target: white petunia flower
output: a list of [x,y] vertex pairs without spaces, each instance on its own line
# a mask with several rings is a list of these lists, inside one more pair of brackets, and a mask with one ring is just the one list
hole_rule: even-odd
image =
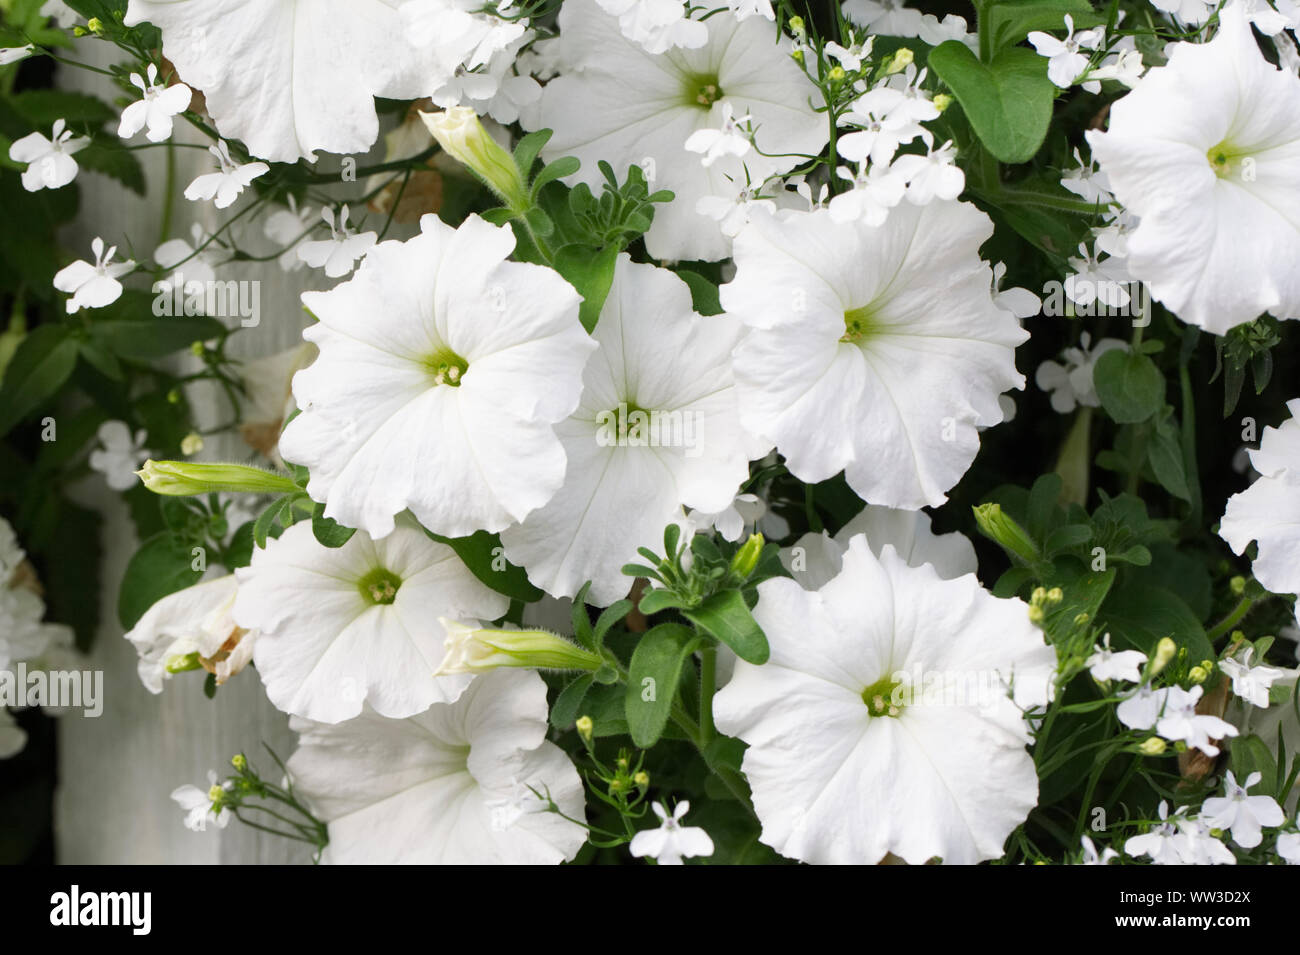
[[336,228],[333,209],[323,208],[320,215],[330,228],[331,236],[329,240],[303,241],[297,247],[297,257],[312,268],[322,268],[328,278],[339,278],[351,272],[357,260],[365,256],[378,240],[378,234],[372,231],[356,234],[348,227],[349,207],[346,203],[340,209],[338,223]]
[[1228,500],[1219,533],[1236,554],[1243,554],[1252,540],[1258,541],[1258,553],[1253,563],[1252,572],[1262,585],[1274,593],[1288,594],[1300,592],[1300,399],[1292,399],[1287,406],[1291,416],[1280,425],[1263,429],[1259,448],[1248,451],[1251,463],[1261,476],[1245,490],[1234,495]]
[[1120,339],[1104,338],[1092,347],[1090,333],[1082,332],[1078,347],[1068,347],[1061,353],[1062,362],[1048,361],[1041,363],[1034,376],[1037,388],[1050,393],[1051,407],[1060,414],[1070,414],[1079,406],[1100,408],[1100,400],[1095,390],[1094,375],[1096,363],[1105,352],[1119,348],[1126,349],[1128,344]]
[[412,0],[357,4],[356,0],[318,0],[312,3],[250,3],[245,0],[130,0],[124,23],[131,27],[147,20],[161,29],[163,52],[187,84],[204,92],[207,107],[223,137],[242,140],[252,154],[276,162],[315,161],[317,149],[342,154],[364,152],[377,140],[379,126],[373,98],[416,99],[449,77],[455,64],[444,63],[444,51],[435,45],[417,46],[401,18],[401,8]]
[[1220,669],[1232,679],[1233,692],[1237,697],[1259,708],[1269,707],[1270,689],[1273,683],[1285,676],[1284,671],[1264,665],[1252,665],[1252,658],[1255,652],[1253,647],[1247,647],[1240,660],[1231,656],[1220,661]]
[[864,535],[871,550],[878,557],[885,546],[889,546],[911,567],[930,564],[942,580],[952,579],[977,572],[978,564],[974,549],[968,538],[958,532],[937,535],[932,531],[930,515],[922,510],[914,511],[867,505],[832,538],[827,533],[806,533],[790,547],[781,550],[782,563],[800,585],[809,590],[818,590],[839,574],[849,542],[858,535]]
[[1235,726],[1216,716],[1197,713],[1196,708],[1205,688],[1198,685],[1188,691],[1176,686],[1168,688],[1160,715],[1155,724],[1156,732],[1163,738],[1172,742],[1182,741],[1190,748],[1199,749],[1208,756],[1218,756],[1219,749],[1215,742],[1224,738],[1237,736],[1239,732]]
[[682,865],[684,858],[705,857],[711,856],[714,851],[713,841],[704,829],[682,825],[681,821],[689,810],[690,802],[683,800],[677,804],[671,814],[662,802],[652,803],[652,809],[661,822],[659,828],[642,830],[636,833],[631,841],[629,849],[632,856],[639,858],[648,856],[654,858],[659,865]]
[[46,188],[55,189],[67,185],[74,180],[79,170],[78,165],[73,156],[91,143],[90,137],[75,137],[62,118],[53,123],[52,136],[48,139],[39,132],[33,132],[13,142],[9,150],[9,158],[14,161],[28,164],[20,179],[26,191],[35,192]]
[[1048,77],[1055,86],[1067,89],[1088,69],[1089,57],[1084,51],[1096,50],[1104,38],[1104,28],[1096,28],[1075,33],[1073,18],[1068,12],[1063,16],[1067,34],[1063,41],[1041,31],[1030,31],[1027,36],[1029,42],[1041,56],[1048,58]]
[[[653,56],[621,34],[616,20],[603,12],[592,0],[568,0],[559,15],[561,75],[547,83],[536,117],[528,117],[530,128],[545,127],[555,130],[542,155],[548,160],[573,155],[583,164],[569,182],[583,181],[597,189],[603,181],[597,162],[606,159],[621,180],[631,165],[651,166],[653,183],[676,194],[673,202],[657,206],[646,244],[650,255],[661,260],[695,259],[718,260],[730,255],[731,240],[696,209],[700,197],[735,195],[737,184],[761,185],[772,174],[787,172],[800,162],[798,154],[817,155],[829,139],[825,118],[808,106],[817,89],[790,57],[789,40],[777,40],[770,25],[756,17],[738,23],[733,17],[714,16],[703,22],[709,41],[698,49]],[[696,130],[717,130],[728,105],[735,116],[751,116],[759,152],[781,155],[727,156],[706,167],[684,145]]]
[[286,428],[279,444],[284,458],[311,468],[310,495],[326,504],[325,515],[381,538],[393,529],[393,516],[406,508],[429,530],[455,538],[483,529],[495,532],[548,502],[564,481],[565,453],[554,427],[576,409],[582,388],[582,369],[595,346],[578,322],[578,294],[555,273],[539,266],[505,261],[515,247],[514,233],[471,216],[456,230],[429,214],[421,220],[421,234],[405,242],[384,242],[373,247],[352,279],[330,291],[305,293],[302,301],[319,320],[303,336],[320,347],[320,358],[294,377],[294,395],[302,412]]
[[103,474],[109,487],[117,491],[126,491],[139,483],[135,472],[150,455],[150,451],[144,447],[145,433],[143,429],[137,431],[133,437],[127,425],[118,419],[102,422],[97,432],[100,447],[90,452],[88,463],[91,469]]
[[1275,828],[1285,823],[1285,814],[1274,798],[1267,795],[1250,796],[1247,791],[1262,780],[1262,773],[1252,772],[1242,784],[1238,784],[1232,771],[1228,769],[1224,783],[1225,796],[1206,798],[1202,806],[1201,818],[1210,828],[1230,831],[1234,842],[1243,849],[1256,848],[1262,841],[1261,827]]
[[329,549],[316,541],[309,522],[303,520],[253,554],[251,566],[237,570],[238,587],[232,616],[239,626],[259,632],[253,658],[271,702],[286,712],[321,722],[337,722],[358,716],[366,702],[382,715],[403,719],[436,703],[455,700],[468,684],[468,676],[432,677],[445,654],[445,634],[438,617],[495,619],[507,611],[508,599],[478,581],[450,547],[431,540],[423,530],[403,525],[378,542],[357,531],[343,547]]
[[969,864],[1002,855],[1004,840],[1036,804],[1038,789],[1023,710],[1047,703],[1056,658],[1020,601],[994,599],[971,574],[946,582],[928,565],[912,568],[889,546],[877,558],[861,535],[850,541],[840,574],[817,591],[806,591],[793,581],[779,577],[760,583],[754,615],[770,641],[771,659],[761,667],[738,661],[733,679],[714,698],[718,728],[748,743],[742,764],[762,827],[761,841],[787,856],[811,863],[877,863],[890,853],[917,865],[937,856],[951,864]]
[[217,209],[228,208],[252,181],[269,171],[269,164],[259,161],[239,165],[230,156],[228,144],[222,139],[214,146],[209,147],[209,151],[219,162],[219,171],[200,175],[184,191],[185,198],[191,201],[206,200],[215,200],[214,204]]
[[631,583],[619,568],[636,557],[637,547],[657,545],[667,524],[681,517],[683,505],[714,513],[730,504],[738,486],[748,475],[748,450],[738,420],[729,361],[740,325],[725,314],[702,318],[693,312],[688,286],[670,271],[633,262],[623,254],[617,263],[611,288],[592,336],[600,348],[584,369],[581,401],[573,415],[556,428],[569,460],[563,486],[550,502],[501,534],[507,558],[525,567],[532,582],[555,597],[573,596],[587,580],[593,581],[588,602],[605,607],[625,594]]
[[157,601],[125,636],[135,647],[139,657],[137,669],[142,684],[153,694],[162,693],[164,683],[176,672],[193,668],[187,659],[196,654],[195,662],[215,675],[218,684],[224,683],[251,660],[257,634],[235,625],[232,614],[237,588],[236,576],[228,574],[180,590]]
[[118,279],[134,270],[136,264],[130,260],[118,263],[112,261],[116,251],[116,245],[105,250],[105,244],[99,236],[92,240],[92,250],[95,255],[94,265],[84,260],[78,260],[60,270],[53,278],[54,289],[72,295],[66,304],[66,313],[71,314],[82,308],[101,308],[113,303],[121,296],[123,288]]
[[749,327],[733,357],[743,425],[778,446],[793,474],[807,483],[828,479],[843,469],[853,490],[867,502],[911,509],[940,504],[974,459],[979,443],[977,428],[1001,422],[1000,392],[1024,385],[1014,366],[1014,348],[1028,337],[1013,315],[993,302],[991,270],[977,252],[993,230],[988,218],[968,203],[936,202],[926,206],[899,205],[879,229],[860,223],[836,224],[826,211],[757,218],[736,237],[736,277],[720,290],[724,307]]
[[640,45],[650,54],[662,55],[676,47],[696,49],[708,43],[708,30],[704,23],[689,19],[682,0],[596,0],[602,10],[611,16],[618,18],[619,27],[625,37]]
[[1119,853],[1113,849],[1106,848],[1099,854],[1093,842],[1088,836],[1084,835],[1081,839],[1082,853],[1079,864],[1084,865],[1109,865],[1114,859],[1119,857]]
[[292,272],[298,270],[305,264],[299,253],[300,248],[308,241],[308,236],[314,225],[315,216],[310,205],[298,208],[295,197],[288,195],[288,209],[278,209],[267,216],[262,228],[267,238],[284,247],[277,260],[282,272]]
[[218,784],[216,771],[209,771],[208,776],[210,786],[207,790],[188,784],[179,787],[171,793],[171,797],[186,814],[184,821],[185,826],[192,831],[205,831],[209,823],[214,824],[222,830],[228,825],[233,814],[220,804],[219,796],[214,803],[214,795],[230,788],[232,783]]
[[61,638],[64,628],[59,625],[42,623],[45,610],[44,601],[28,587],[0,585],[0,670],[7,670],[13,663],[40,658],[55,640]]
[[1096,646],[1093,653],[1085,662],[1093,679],[1099,682],[1118,680],[1136,683],[1141,679],[1141,669],[1147,661],[1147,655],[1137,650],[1129,650],[1113,651],[1110,645],[1110,634],[1106,633],[1102,643]]
[[151,142],[163,142],[171,137],[173,129],[173,118],[189,108],[193,92],[181,82],[168,87],[158,85],[158,70],[155,64],[150,63],[147,70],[147,80],[138,73],[130,74],[130,82],[142,91],[143,99],[128,105],[122,114],[117,135],[127,140],[147,127],[146,138]]
[[548,740],[546,685],[534,671],[499,670],[476,678],[455,703],[437,703],[408,719],[386,719],[366,708],[358,718],[331,727],[294,719],[291,724],[301,735],[299,747],[287,764],[297,791],[328,825],[330,840],[321,861],[337,864],[556,864],[573,858],[588,838],[583,827],[548,811],[511,812],[509,807],[523,808],[520,786],[550,798],[570,819],[584,819],[583,784],[565,752]]
[[842,12],[849,20],[873,34],[906,37],[919,37],[923,29],[923,14],[919,11],[905,7],[902,0],[846,0],[842,5]]
[[1300,224],[1288,211],[1300,205],[1300,77],[1280,71],[1263,58],[1240,11],[1226,8],[1221,15],[1219,33],[1207,44],[1176,43],[1166,66],[1150,70],[1136,88],[1112,105],[1108,132],[1087,131],[1088,140],[1119,201],[1141,220],[1128,241],[1128,271],[1183,320],[1219,335],[1268,311],[1280,318],[1300,318]]

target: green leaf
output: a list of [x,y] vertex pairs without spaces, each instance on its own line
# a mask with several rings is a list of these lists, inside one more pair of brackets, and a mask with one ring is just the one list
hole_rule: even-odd
[[55,395],[70,375],[76,363],[77,345],[63,325],[44,325],[33,330],[20,343],[7,369],[0,391],[0,437],[8,433],[14,425]]
[[668,721],[685,661],[700,643],[699,637],[689,628],[679,624],[669,623],[652,628],[641,637],[631,658],[625,700],[625,713],[631,737],[635,745],[647,750],[658,741]]
[[985,64],[962,42],[950,39],[930,51],[928,64],[952,91],[981,142],[994,157],[1004,163],[1022,163],[1033,157],[1042,145],[1049,126],[1056,89],[1047,76],[1046,60],[1032,50],[1022,47],[1010,47],[997,52],[991,63]]
[[1117,646],[1132,647],[1150,655],[1161,638],[1170,637],[1182,648],[1186,648],[1188,660],[1193,664],[1216,657],[1202,625],[1194,613],[1183,600],[1164,588],[1149,585],[1142,581],[1126,581],[1112,591],[1103,606],[1100,615]]
[[354,528],[347,527],[324,515],[325,504],[318,502],[315,506],[312,517],[312,531],[317,541],[327,548],[336,548],[341,547],[349,541],[356,532]]
[[514,160],[522,175],[526,179],[534,164],[539,153],[552,136],[552,131],[548,129],[543,129],[528,134],[521,138],[515,148],[513,155]]
[[603,646],[605,637],[611,628],[625,617],[632,610],[633,606],[631,600],[623,599],[611,605],[600,614],[596,622],[593,635],[596,650]]
[[696,609],[682,612],[684,616],[698,627],[728,646],[742,659],[753,664],[763,664],[769,659],[770,650],[765,635],[754,619],[740,591],[728,590],[714,595],[706,600]]
[[593,332],[598,322],[601,310],[611,287],[619,250],[618,246],[607,246],[599,250],[587,246],[570,244],[560,249],[555,256],[555,270],[576,289],[583,299],[579,312],[581,323],[588,333]]
[[[10,102],[14,109],[40,132],[48,137],[53,123],[60,118],[66,120],[69,129],[79,133],[84,127],[97,128],[117,117],[116,112],[102,100],[87,94],[51,89],[25,90],[11,96]],[[81,161],[84,151],[77,153],[77,162]]]
[[641,613],[648,616],[663,610],[673,608],[684,608],[689,605],[673,590],[666,588],[646,589],[638,608]]
[[578,171],[581,165],[580,160],[575,157],[567,156],[553,161],[544,166],[533,181],[531,188],[534,198],[542,187],[552,181],[566,177]]
[[277,522],[286,516],[286,512],[292,512],[292,502],[301,495],[285,495],[272,503],[258,516],[253,526],[253,537],[255,545],[259,548],[265,548],[267,539]]
[[551,725],[558,729],[566,729],[574,724],[577,718],[581,715],[579,711],[594,681],[594,674],[587,673],[579,676],[567,685],[558,695],[551,709],[550,718]]
[[[126,318],[99,321],[91,326],[92,340],[122,358],[138,361],[150,361],[190,347],[195,341],[207,341],[221,336],[226,331],[221,322],[211,317],[193,316],[192,317]],[[146,293],[136,293],[147,300]]]
[[450,546],[476,577],[490,588],[511,598],[526,603],[534,602],[542,598],[543,593],[529,582],[523,569],[506,561],[499,536],[482,531],[463,538],[447,538],[427,532],[432,538]]
[[996,50],[1018,43],[1031,31],[1064,32],[1064,15],[1068,13],[1073,17],[1076,31],[1103,24],[1106,18],[1094,13],[1090,0],[1001,0],[986,8],[983,25],[991,38],[992,48]]
[[1114,348],[1102,356],[1094,366],[1094,384],[1103,407],[1111,418],[1118,423],[1127,424],[1145,422],[1164,407],[1165,388],[1164,377],[1151,359],[1144,354]]
[[120,147],[107,146],[97,140],[75,155],[78,163],[88,169],[105,175],[116,180],[138,195],[145,195],[146,187],[143,169],[134,152]]
[[194,569],[194,557],[192,551],[179,544],[172,534],[163,532],[145,541],[129,561],[122,580],[118,600],[118,614],[121,625],[129,631],[153,604],[164,597],[197,583],[202,577],[203,571]]
[[699,315],[710,316],[722,313],[723,309],[720,302],[719,287],[699,273],[684,268],[676,273],[690,288],[693,308]]
[[1081,614],[1087,614],[1089,626],[1095,620],[1115,581],[1117,571],[1112,566],[1100,572],[1086,568],[1073,558],[1063,558],[1054,565],[1053,572],[1042,582],[1046,588],[1061,587],[1063,600],[1048,609],[1044,622],[1044,629],[1050,642],[1055,644],[1068,637],[1077,630],[1076,618]]
[[1155,475],[1162,487],[1174,496],[1190,503],[1191,499],[1184,462],[1184,458],[1177,428],[1170,417],[1166,416],[1159,421],[1155,432],[1148,445],[1148,460]]

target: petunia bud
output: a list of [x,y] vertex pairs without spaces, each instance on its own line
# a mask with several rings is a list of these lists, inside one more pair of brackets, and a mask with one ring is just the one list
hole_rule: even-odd
[[230,492],[263,493],[279,494],[296,492],[301,489],[288,477],[254,467],[231,464],[147,460],[137,474],[148,489],[158,494],[172,496],[186,496],[225,491]]
[[1000,545],[1006,550],[1026,563],[1034,563],[1040,559],[1038,548],[1025,530],[1015,521],[1003,512],[1002,508],[997,503],[987,503],[973,508],[975,518],[980,531]]
[[748,578],[755,568],[765,543],[764,538],[761,534],[752,534],[732,558],[730,568],[733,573],[742,580]]
[[472,108],[457,106],[440,112],[420,113],[421,118],[443,150],[468,168],[496,193],[512,211],[518,213],[528,208],[529,202],[523,176],[512,156],[491,137]]
[[478,673],[506,667],[596,671],[604,664],[602,658],[555,634],[542,630],[495,630],[475,627],[445,618],[439,618],[446,633],[446,654],[435,675]]

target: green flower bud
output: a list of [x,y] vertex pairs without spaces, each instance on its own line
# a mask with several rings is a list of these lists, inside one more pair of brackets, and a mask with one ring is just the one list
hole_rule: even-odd
[[940,113],[944,112],[951,104],[954,98],[951,95],[944,93],[938,93],[932,99],[932,103]]
[[457,106],[440,112],[420,113],[421,118],[443,150],[468,168],[496,193],[513,212],[519,213],[528,208],[530,203],[522,174],[512,156],[487,133],[474,110],[468,107]]
[[1177,644],[1169,637],[1164,637],[1157,644],[1150,666],[1149,675],[1153,677],[1163,670],[1175,656],[1177,652]]
[[737,552],[732,559],[730,567],[732,573],[742,580],[747,579],[756,566],[765,543],[763,535],[753,533]]
[[1149,756],[1157,756],[1163,754],[1167,748],[1167,744],[1165,740],[1159,737],[1152,736],[1138,746],[1138,750],[1142,755]]
[[147,488],[155,493],[170,496],[188,496],[222,491],[279,494],[296,492],[301,489],[288,477],[246,465],[147,460],[141,470],[136,472]]
[[446,633],[446,655],[434,675],[443,675],[485,672],[503,667],[597,671],[604,663],[601,657],[555,634],[542,630],[495,630],[475,627],[445,618],[439,618]]
[[981,532],[1025,563],[1034,563],[1041,559],[1038,548],[1029,535],[1018,523],[1004,513],[997,503],[987,503],[973,508],[976,522]]
[[1188,676],[1189,681],[1193,684],[1200,684],[1205,682],[1209,675],[1208,671],[1204,668],[1200,666],[1195,666],[1189,671]]
[[891,59],[886,69],[886,75],[894,74],[902,71],[914,62],[914,54],[911,49],[904,47],[898,50]]
[[236,754],[231,760],[232,766],[238,771],[242,773],[247,769],[248,764],[245,756],[242,754]]
[[594,725],[592,717],[585,715],[580,717],[576,720],[575,727],[579,735],[585,743],[590,743],[593,737]]

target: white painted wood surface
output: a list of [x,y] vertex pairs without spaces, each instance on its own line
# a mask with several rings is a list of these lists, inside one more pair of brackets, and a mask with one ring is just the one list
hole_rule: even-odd
[[[181,813],[168,794],[184,782],[205,786],[208,769],[226,775],[231,755],[244,750],[261,772],[275,773],[261,743],[267,742],[286,760],[295,746],[285,717],[270,705],[252,668],[228,682],[211,702],[202,695],[202,674],[185,674],[170,680],[161,696],[152,696],[137,679],[135,649],[123,638],[116,614],[117,587],[136,542],[125,505],[95,477],[84,483],[83,498],[104,513],[104,559],[99,631],[89,666],[105,671],[105,712],[96,720],[69,714],[59,724],[59,780],[55,808],[57,855],[62,863],[281,863],[309,861],[309,853],[302,844],[263,834],[234,822],[226,829],[194,834],[183,826]],[[63,237],[66,245],[88,256],[91,237],[98,235],[136,259],[150,258],[157,242],[165,168],[165,149],[140,149],[150,193],[143,200],[107,178],[83,170],[79,177],[83,204],[78,221]],[[305,320],[298,297],[304,289],[334,284],[314,269],[286,275],[272,262],[232,265],[219,272],[220,279],[261,279],[261,325],[237,334],[232,352],[247,358],[271,354],[297,342]],[[196,175],[211,170],[211,157],[200,149],[178,149],[172,237],[190,240],[190,224],[198,220],[211,231],[240,206],[219,213],[208,203],[188,203],[179,194]],[[101,75],[62,68],[59,84],[110,99],[117,94]],[[236,435],[209,441],[201,458],[243,460],[249,452]],[[240,231],[240,247],[256,253],[269,250],[257,226]],[[196,410],[209,422],[228,413],[210,396],[196,398]],[[115,53],[106,44],[81,42],[77,53],[93,62]],[[177,121],[177,141],[202,142],[187,124]]]

